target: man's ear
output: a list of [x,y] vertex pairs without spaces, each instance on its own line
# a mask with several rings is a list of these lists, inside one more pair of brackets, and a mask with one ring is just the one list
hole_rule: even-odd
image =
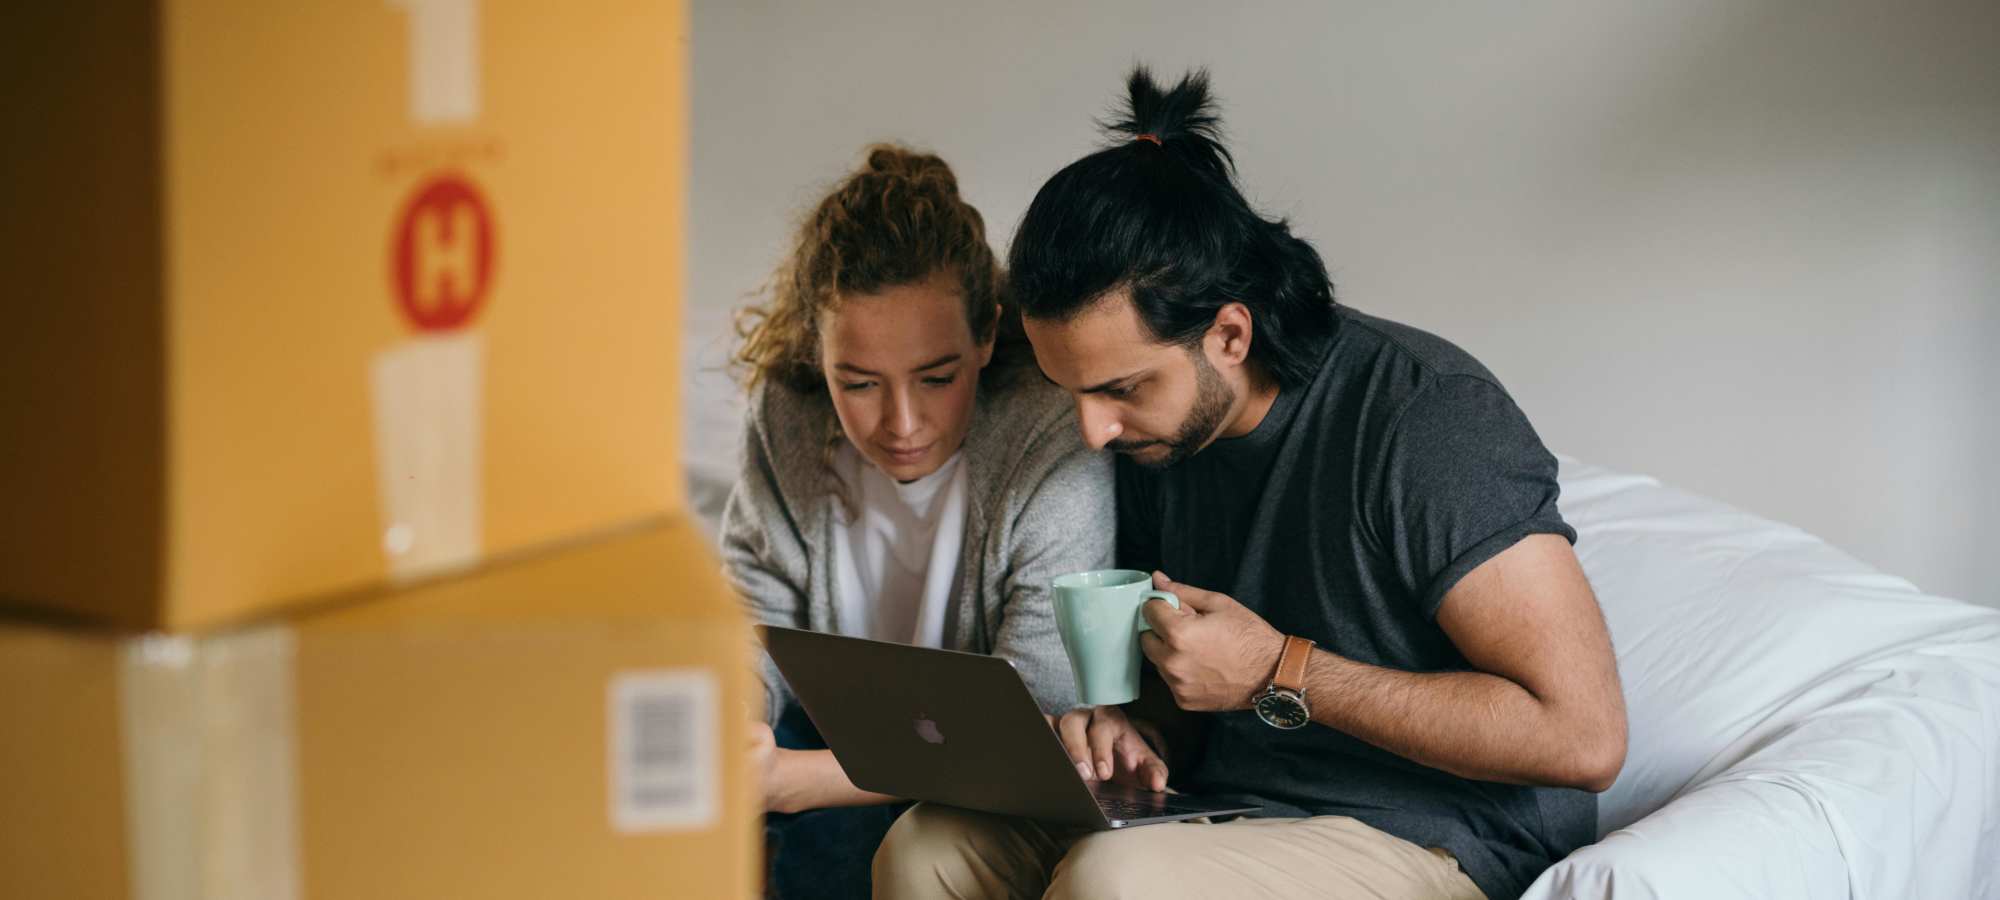
[[1253,334],[1254,323],[1251,313],[1242,302],[1231,301],[1217,310],[1212,325],[1204,339],[1208,350],[1217,363],[1238,366],[1243,365],[1248,358]]

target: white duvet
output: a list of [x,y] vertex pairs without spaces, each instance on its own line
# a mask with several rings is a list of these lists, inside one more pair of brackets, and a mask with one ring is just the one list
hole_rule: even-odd
[[1627,695],[1631,738],[1626,769],[1600,802],[1600,842],[1571,854],[1532,885],[1528,898],[1965,898],[2000,899],[2000,612],[1924,595],[1906,581],[1882,574],[1805,533],[1654,482],[1563,460],[1561,510],[1580,533],[1578,551],[1608,618]]

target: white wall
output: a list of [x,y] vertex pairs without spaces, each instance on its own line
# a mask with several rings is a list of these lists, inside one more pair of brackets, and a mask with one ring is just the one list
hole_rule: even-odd
[[1192,64],[1210,67],[1249,194],[1319,246],[1345,303],[1444,334],[1479,356],[1506,382],[1555,450],[1659,478],[1801,526],[1929,590],[2000,606],[1989,562],[2000,555],[2000,6],[2000,2],[1831,2],[1263,3],[1248,12],[1217,3],[876,3],[697,3],[694,15],[694,131],[689,380],[699,414],[688,430],[691,458],[722,466],[736,439],[725,360],[727,313],[775,264],[797,210],[854,162],[863,143],[893,137],[936,150],[954,165],[1001,248],[1039,183],[1099,140],[1090,120],[1106,111],[1134,60],[1169,76]]

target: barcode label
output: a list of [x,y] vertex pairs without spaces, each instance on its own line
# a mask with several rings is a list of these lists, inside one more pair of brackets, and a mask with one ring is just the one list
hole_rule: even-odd
[[717,683],[712,673],[698,669],[625,672],[614,676],[609,687],[610,810],[613,827],[620,832],[633,833],[707,828],[716,821],[720,773],[718,763]]

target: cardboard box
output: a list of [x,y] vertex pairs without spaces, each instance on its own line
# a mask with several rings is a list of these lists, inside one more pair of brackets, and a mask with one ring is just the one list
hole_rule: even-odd
[[0,897],[162,900],[394,900],[398,898],[748,898],[756,892],[761,841],[745,750],[752,704],[751,637],[704,538],[690,523],[680,521],[285,621],[203,635],[107,636],[41,626],[0,626]]
[[483,559],[600,531],[680,508],[676,391],[686,163],[686,16],[683,2],[178,0],[119,4],[10,4],[0,21],[0,111],[12,133],[0,146],[0,269],[8,280],[0,345],[0,487],[0,606],[37,608],[130,628],[201,629],[364,587],[460,570]]

